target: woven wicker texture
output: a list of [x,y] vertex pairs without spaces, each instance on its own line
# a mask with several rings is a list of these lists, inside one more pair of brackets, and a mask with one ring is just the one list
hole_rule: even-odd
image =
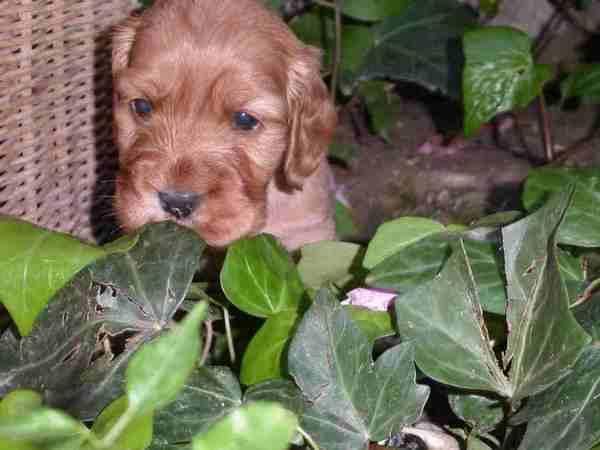
[[116,154],[111,139],[111,119],[110,28],[134,8],[133,0],[0,0],[0,213],[23,218],[47,228],[68,232],[88,240],[102,240],[110,232],[111,214],[109,208],[116,165]]

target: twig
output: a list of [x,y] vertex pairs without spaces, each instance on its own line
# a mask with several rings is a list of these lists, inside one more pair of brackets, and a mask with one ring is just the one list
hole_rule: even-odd
[[304,431],[300,426],[299,427],[298,425],[297,430],[299,433],[305,440],[313,450],[320,450],[318,444],[311,438],[309,434]]
[[230,317],[229,313],[227,309],[223,307],[223,316],[225,327],[226,333],[226,337],[231,363],[234,363],[236,359],[235,349],[233,344],[233,340],[230,322]]
[[208,320],[204,321],[204,323],[206,330],[205,342],[201,358],[200,365],[204,365],[209,355],[210,349],[211,349],[214,336],[212,321]]
[[539,118],[539,127],[542,133],[542,138],[545,152],[546,162],[552,162],[554,159],[554,146],[548,111],[547,110],[543,89],[538,98]]
[[570,305],[570,308],[573,308],[589,300],[597,289],[600,288],[600,277],[591,282],[581,295],[579,295],[577,299],[574,303]]

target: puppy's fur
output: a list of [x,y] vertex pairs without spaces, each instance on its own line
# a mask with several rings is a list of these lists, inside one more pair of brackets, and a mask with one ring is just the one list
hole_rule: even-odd
[[[116,140],[120,153],[120,170],[117,180],[115,207],[122,226],[129,231],[149,222],[172,219],[195,230],[212,246],[222,247],[241,237],[264,232],[274,234],[291,250],[305,243],[334,237],[331,194],[331,174],[325,158],[326,150],[336,123],[335,111],[319,73],[319,51],[301,43],[280,19],[256,0],[157,0],[151,8],[127,20],[115,30],[113,37],[114,115]],[[188,217],[175,217],[164,210],[158,196],[158,192],[180,192],[200,194],[200,202]],[[259,120],[255,129],[241,129],[233,116],[241,111]],[[152,106],[151,114],[138,114],[132,106],[134,99],[144,99]]]

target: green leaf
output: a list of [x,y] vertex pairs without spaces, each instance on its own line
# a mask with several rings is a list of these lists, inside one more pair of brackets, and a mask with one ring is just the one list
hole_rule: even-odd
[[443,383],[468,389],[492,391],[504,396],[510,396],[510,387],[498,365],[493,351],[490,346],[488,334],[483,319],[477,289],[462,241],[459,241],[440,275],[433,280],[402,295],[395,302],[397,326],[401,336],[414,340],[416,348],[416,361],[420,369],[430,377]]
[[525,412],[529,423],[519,450],[587,450],[600,441],[600,349],[596,346],[589,346],[581,355],[567,377],[547,390],[529,400]]
[[357,235],[358,231],[350,210],[349,208],[345,206],[342,202],[336,200],[335,205],[335,214],[334,218],[335,222],[336,234],[340,239],[349,238]]
[[391,317],[388,312],[380,311],[375,311],[365,308],[348,305],[344,307],[348,312],[353,322],[358,325],[358,326],[365,336],[372,342],[379,338],[395,334],[395,330],[392,324]]
[[155,413],[153,446],[160,448],[184,442],[190,442],[195,435],[206,430],[242,404],[242,394],[238,380],[228,367],[199,367],[194,370],[173,402]]
[[304,294],[304,287],[297,270],[290,256],[276,239],[269,235],[261,235],[253,238],[242,239],[231,245],[228,249],[221,275],[221,282],[222,288],[227,297],[236,307],[249,314],[259,317],[269,317],[284,311],[296,311],[301,305]]
[[[167,222],[145,226],[137,238],[137,244],[125,253],[112,254],[83,269],[59,292],[40,315],[30,335],[18,341],[9,329],[0,337],[0,397],[15,388],[29,388],[42,392],[50,406],[65,409],[71,414],[84,419],[92,419],[111,401],[122,395],[125,367],[131,355],[143,343],[156,337],[168,326],[172,316],[182,302],[198,265],[203,246],[196,233],[173,223]],[[120,351],[115,355],[112,350],[115,343]]]
[[551,194],[559,192],[569,185],[575,184],[575,193],[567,211],[563,222],[560,227],[557,239],[559,243],[583,247],[600,247],[600,169],[591,169],[545,168],[531,171],[526,181],[522,198],[525,208],[530,211],[536,209],[548,199]]
[[341,287],[349,281],[353,279],[355,275],[360,275],[362,272],[360,265],[364,251],[362,247],[356,244],[335,241],[323,241],[307,245],[301,248],[301,257],[297,267],[301,278],[305,286],[316,289],[331,283]]
[[343,14],[356,19],[367,21],[377,21],[387,17],[397,15],[403,12],[406,7],[413,1],[411,0],[373,0],[369,1],[359,0],[344,0],[342,10]]
[[465,393],[451,393],[448,397],[449,403],[454,413],[463,420],[468,423],[479,432],[488,432],[493,430],[504,418],[504,404],[501,400],[485,397],[480,395]]
[[571,97],[580,97],[585,101],[589,103],[600,103],[600,64],[592,64],[583,67],[568,76],[561,84],[561,90],[563,101]]
[[[370,272],[366,279],[367,285],[379,288],[390,289],[402,293],[421,285],[436,276],[442,268],[451,251],[445,236],[438,234],[425,237],[401,249],[375,266]],[[394,241],[390,239],[390,244]]]
[[286,351],[297,325],[298,317],[296,312],[286,311],[268,318],[250,342],[244,354],[241,369],[240,380],[243,384],[251,385],[275,378],[282,378],[286,372]]
[[286,409],[276,404],[261,402],[257,402],[242,407],[232,413],[205,433],[194,438],[193,450],[212,450],[216,449],[229,450],[283,450],[287,448],[294,434],[298,424],[296,416]]
[[465,33],[463,41],[466,63],[463,74],[463,86],[465,115],[464,126],[465,135],[472,136],[481,125],[500,113],[527,106],[534,98],[541,94],[543,85],[553,76],[549,66],[535,64],[531,52],[531,40],[526,33],[507,27],[485,27]]
[[373,46],[366,55],[358,76],[358,80],[385,79],[414,82],[433,90],[438,90],[457,98],[460,93],[461,54],[459,40],[466,29],[476,24],[476,17],[470,8],[453,0],[422,0],[412,2],[397,15],[389,17],[373,27],[375,38]]
[[[152,439],[153,425],[153,414],[152,412],[139,416],[128,424],[123,430],[114,444],[114,448],[133,450],[143,450],[148,447]],[[100,439],[104,438],[111,430],[115,424],[125,412],[128,406],[126,397],[120,397],[106,408],[95,421],[92,430]]]
[[[362,66],[365,57],[374,44],[375,36],[372,27],[363,25],[348,24],[344,24],[341,39],[341,51],[342,57],[339,68],[340,72],[340,86],[343,93],[348,96],[352,95],[357,81],[356,78]],[[333,35],[335,25],[333,19],[327,22],[331,28],[331,32]],[[366,4],[366,2],[361,3]]]
[[482,307],[485,311],[497,314],[504,315],[506,311],[506,297],[503,264],[501,257],[498,251],[497,245],[491,243],[466,240],[464,242],[466,254],[470,262]]
[[403,217],[382,224],[377,230],[373,238],[369,243],[363,264],[367,269],[372,269],[378,264],[390,256],[411,245],[428,237],[439,233],[445,231],[445,227],[438,222],[429,219],[417,217]]
[[0,219],[0,273],[0,301],[9,312],[21,335],[28,335],[37,316],[43,310],[50,298],[80,270],[90,263],[106,254],[102,248],[84,243],[68,235],[43,229],[18,219],[4,217]]
[[176,395],[184,386],[185,381],[192,372],[200,350],[200,340],[199,329],[208,305],[202,301],[188,315],[181,324],[167,334],[146,345],[135,354],[128,365],[126,373],[127,386],[126,391],[129,407],[139,417],[166,405],[175,399]]
[[302,394],[298,387],[292,381],[286,380],[270,380],[265,382],[251,386],[247,389],[244,395],[244,403],[256,402],[261,401],[276,402],[299,417],[303,414],[305,403],[303,399]]
[[15,417],[24,415],[31,411],[42,407],[42,397],[38,392],[22,389],[24,390],[15,390],[8,393],[0,402],[0,418],[5,417]]
[[[23,444],[36,446],[40,445],[44,449],[59,448],[59,444],[65,445],[68,441],[70,446],[61,448],[79,448],[84,441],[88,439],[90,432],[83,424],[70,417],[62,412],[44,407],[38,407],[23,414],[13,415],[3,415],[0,419],[0,443],[4,445],[6,443],[15,442],[19,445]],[[5,447],[1,450],[13,450],[13,448]]]
[[590,338],[577,323],[569,309],[568,293],[559,271],[555,241],[555,233],[572,198],[572,190],[553,198],[539,211],[503,229],[503,236],[507,281],[508,305],[507,318],[509,326],[508,346],[505,356],[505,364],[511,361],[509,376],[514,390],[512,398],[513,403],[544,390],[565,376]]
[[392,84],[381,81],[368,81],[361,84],[358,90],[359,94],[363,97],[369,116],[371,126],[374,132],[388,142],[391,142],[389,132],[395,125],[398,119],[401,110],[400,99],[397,95],[390,91],[389,87],[395,87]]
[[290,372],[309,404],[302,417],[302,427],[321,447],[330,450],[364,449],[368,441],[385,439],[390,433],[416,421],[420,415],[429,392],[427,387],[416,386],[412,343],[405,343],[386,352],[373,365],[371,344],[332,295],[327,290],[320,290],[312,306],[304,316],[290,346],[288,362]]

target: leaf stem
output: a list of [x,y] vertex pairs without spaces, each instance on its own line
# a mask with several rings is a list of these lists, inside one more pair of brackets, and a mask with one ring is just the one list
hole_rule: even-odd
[[235,349],[233,344],[233,340],[230,322],[230,316],[228,310],[223,306],[223,317],[225,326],[226,334],[226,338],[231,362],[234,363],[236,359]]
[[600,287],[600,277],[591,282],[583,292],[577,299],[574,303],[570,305],[570,308],[573,308],[579,305],[584,303],[590,299],[595,291]]
[[108,434],[103,437],[100,441],[100,448],[107,449],[113,448],[114,444],[122,433],[127,427],[135,416],[135,411],[128,404],[128,406],[124,413],[121,415]]
[[299,433],[305,440],[313,450],[320,450],[320,449],[317,443],[312,439],[310,435],[299,426],[298,425],[297,430]]
[[548,111],[547,110],[543,89],[538,98],[539,116],[540,128],[542,132],[542,139],[544,147],[546,160],[548,162],[552,162],[554,159],[554,146],[550,124]]

